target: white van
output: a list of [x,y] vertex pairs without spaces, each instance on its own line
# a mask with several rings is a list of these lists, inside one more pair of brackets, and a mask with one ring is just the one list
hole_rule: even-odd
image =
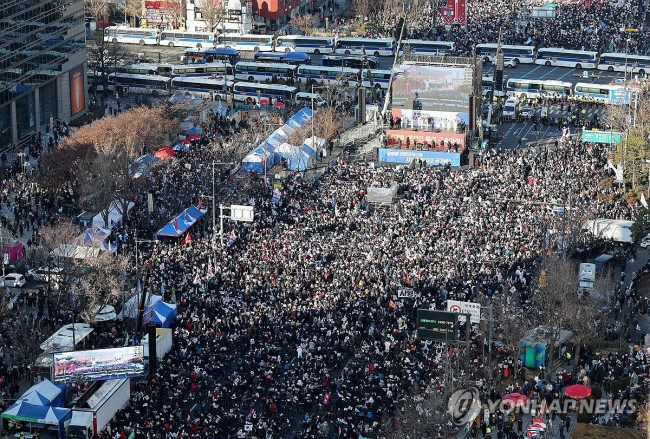
[[502,113],[504,117],[507,117],[514,118],[516,114],[518,105],[518,100],[515,98],[509,98],[504,105]]
[[315,94],[303,92],[298,92],[300,93],[296,93],[296,103],[302,103],[303,105],[311,107],[312,103],[312,97],[313,99],[313,103],[315,107],[319,107],[327,104],[326,102],[319,94]]

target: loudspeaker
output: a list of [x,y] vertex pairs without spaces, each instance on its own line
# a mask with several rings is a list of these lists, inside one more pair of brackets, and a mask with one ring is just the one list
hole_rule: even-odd
[[157,367],[156,337],[156,328],[153,324],[148,327],[148,338],[149,342],[148,346],[149,366],[149,376],[153,376],[155,374]]

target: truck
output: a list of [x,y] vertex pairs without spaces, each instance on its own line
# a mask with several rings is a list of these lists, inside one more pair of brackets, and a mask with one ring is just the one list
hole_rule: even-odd
[[130,397],[130,378],[119,379],[94,382],[79,400],[75,404],[72,410],[72,417],[67,429],[67,437],[70,439],[90,439],[98,435],[120,409],[124,408],[128,404]]

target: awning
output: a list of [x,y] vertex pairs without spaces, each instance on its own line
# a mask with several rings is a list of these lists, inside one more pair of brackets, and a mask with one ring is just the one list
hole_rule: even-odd
[[173,218],[170,222],[159,230],[156,235],[158,237],[176,237],[180,236],[196,223],[197,220],[205,214],[206,210],[199,210],[196,206],[191,206]]

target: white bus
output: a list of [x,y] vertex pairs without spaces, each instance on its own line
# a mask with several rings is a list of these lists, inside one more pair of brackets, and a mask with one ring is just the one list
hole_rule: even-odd
[[296,87],[288,86],[284,85],[264,84],[244,82],[236,82],[233,89],[234,100],[252,103],[253,102],[259,103],[260,100],[264,98],[270,100],[274,98],[280,102],[287,103],[295,101],[295,97],[297,91]]
[[205,47],[213,47],[216,43],[215,35],[213,33],[205,32],[187,32],[179,30],[165,30],[161,32],[160,39],[160,46],[179,47],[186,47],[199,49]]
[[537,53],[536,64],[548,66],[553,66],[568,67],[580,69],[589,69],[596,68],[598,61],[598,53],[593,51],[586,51],[572,50],[560,48],[540,48]]
[[295,78],[297,67],[292,65],[277,63],[247,62],[240,62],[235,65],[235,79],[250,82],[262,81],[275,82],[279,79],[284,81]]
[[291,52],[291,51],[314,54],[326,54],[334,52],[334,37],[317,37],[303,36],[287,35],[285,36],[278,36],[276,39],[275,51],[282,52]]
[[273,51],[274,47],[274,37],[270,35],[240,34],[222,34],[217,37],[217,42],[220,47],[223,47],[235,49],[239,51],[252,51],[256,52]]
[[354,86],[359,83],[359,70],[350,68],[338,67],[331,67],[317,66],[303,65],[298,67],[297,72],[297,80],[304,83],[311,79],[318,83],[331,83],[345,81]]
[[540,97],[549,97],[572,96],[572,83],[554,80],[539,80],[525,79],[509,78],[506,84],[506,92],[508,96],[523,99]]
[[229,92],[232,88],[233,82],[222,78],[215,78],[181,77],[172,78],[171,85],[172,90],[197,96],[203,98],[215,100],[218,96],[222,99],[227,99]]
[[[391,78],[393,74],[391,70],[371,70],[371,77],[375,88],[387,89]],[[362,74],[364,87],[370,87],[370,81],[368,78],[368,70],[363,68]]]
[[[600,56],[598,67],[601,70],[624,72],[645,74],[650,71],[650,56],[633,55],[622,53],[605,53]],[[627,70],[626,67],[626,61],[627,63]]]
[[151,75],[170,76],[171,72],[172,66],[171,64],[164,64],[142,63],[136,63],[138,64],[133,64],[118,66],[116,70],[117,72],[134,74]]
[[395,51],[395,39],[379,39],[344,37],[342,38],[338,38],[336,42],[336,53],[348,55],[352,54],[363,55],[364,49],[367,55],[380,56],[393,56]]
[[[492,94],[492,90],[494,82],[493,75],[482,76],[482,95],[488,98]],[[495,89],[494,92],[495,97],[503,97],[506,95],[506,91]]]
[[231,64],[222,62],[212,62],[214,63],[199,64],[177,65],[171,66],[171,71],[170,76],[174,78],[177,77],[203,77],[234,76],[234,70]]
[[[617,102],[616,99],[625,98],[626,93],[625,88],[621,85],[598,84],[588,83],[577,83],[575,86],[575,90],[574,94],[577,99],[583,99],[587,98],[596,102],[608,104],[614,104],[629,103],[627,102]],[[628,88],[628,93],[632,93],[637,91],[637,89],[632,89]]]
[[402,52],[415,55],[434,55],[453,54],[456,50],[456,42],[440,41],[432,41],[416,39],[407,39],[402,41]]
[[[535,48],[532,46],[508,45],[502,45],[502,50],[504,55],[504,59],[511,59],[516,64],[522,63],[523,64],[533,64],[535,57]],[[497,48],[498,44],[494,43],[486,43],[476,45],[476,55],[485,62],[494,62],[496,58]]]
[[171,78],[155,75],[144,75],[120,73],[111,73],[109,76],[109,90],[117,89],[127,93],[139,93],[160,94],[165,95],[170,93],[170,84]]
[[128,26],[110,26],[105,28],[104,33],[104,41],[108,42],[117,43],[148,45],[158,45],[158,34],[157,30],[153,29],[126,27]]

